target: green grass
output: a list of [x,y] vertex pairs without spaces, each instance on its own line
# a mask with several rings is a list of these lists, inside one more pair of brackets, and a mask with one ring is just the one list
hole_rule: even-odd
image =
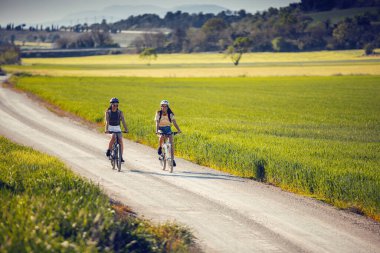
[[123,213],[124,208],[118,204],[112,205],[107,196],[102,193],[99,187],[76,176],[58,160],[25,147],[19,146],[0,136],[0,252],[187,252],[193,238],[187,230],[174,224],[153,225],[148,222]]
[[110,98],[115,96],[119,98],[131,132],[128,138],[156,147],[157,141],[154,132],[153,117],[160,101],[165,98],[169,100],[184,134],[176,138],[177,154],[190,160],[241,176],[265,181],[295,192],[301,192],[324,200],[343,208],[353,207],[379,220],[380,207],[380,76],[337,76],[335,77],[274,77],[252,78],[140,78],[48,77],[24,77],[17,80],[17,87],[34,93],[68,111],[94,122],[102,122],[104,112]]

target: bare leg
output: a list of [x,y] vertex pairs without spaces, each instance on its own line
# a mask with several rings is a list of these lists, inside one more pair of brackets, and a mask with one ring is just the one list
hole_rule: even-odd
[[119,141],[120,144],[122,157],[123,157],[123,151],[124,149],[122,137],[121,138],[120,136]]
[[159,147],[162,147],[162,145],[164,141],[164,136],[161,135],[159,138]]
[[173,137],[171,134],[169,137],[169,140],[171,144],[171,157],[173,161],[174,159],[174,146]]
[[108,149],[111,150],[112,148],[113,143],[114,145],[115,140],[116,140],[114,135],[112,135],[112,137],[109,143],[109,145]]

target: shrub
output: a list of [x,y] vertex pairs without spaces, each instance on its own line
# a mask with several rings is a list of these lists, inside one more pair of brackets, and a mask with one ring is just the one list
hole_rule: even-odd
[[19,64],[21,63],[21,59],[20,54],[21,52],[19,47],[11,44],[0,44],[0,65],[9,64]]
[[373,43],[369,43],[365,45],[364,48],[365,55],[370,55],[374,54],[375,47]]

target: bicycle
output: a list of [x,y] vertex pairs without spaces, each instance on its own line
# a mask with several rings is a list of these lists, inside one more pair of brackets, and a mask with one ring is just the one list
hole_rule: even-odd
[[[111,162],[112,169],[115,169],[116,165],[117,166],[119,173],[121,170],[121,163],[122,154],[121,147],[119,142],[119,138],[117,136],[118,132],[119,134],[120,132],[107,131],[107,133],[111,134],[115,137],[115,141],[112,147],[110,156],[109,157],[109,158]],[[125,131],[124,132],[125,134]]]
[[178,132],[173,132],[169,134],[164,134],[160,132],[158,134],[162,136],[164,136],[164,142],[162,146],[162,153],[159,158],[161,165],[163,170],[166,170],[166,166],[169,165],[170,169],[170,173],[174,172],[173,171],[173,166],[174,154],[172,154],[172,146],[170,142],[169,137],[171,135],[175,136],[174,135],[178,134]]

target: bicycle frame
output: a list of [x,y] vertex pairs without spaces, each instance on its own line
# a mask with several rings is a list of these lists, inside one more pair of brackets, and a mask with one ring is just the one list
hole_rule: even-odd
[[110,157],[112,169],[115,169],[115,165],[116,167],[117,165],[118,171],[121,171],[121,156],[122,158],[121,148],[117,134],[121,132],[113,132],[109,131],[108,133],[112,134],[115,138],[115,142],[113,144]]
[[166,170],[166,165],[169,165],[170,171],[171,174],[173,171],[173,165],[174,155],[172,151],[172,145],[170,142],[170,138],[168,138],[172,135],[173,136],[177,134],[177,132],[173,132],[170,134],[168,134],[158,133],[162,136],[164,136],[164,141],[162,145],[162,154],[160,158],[160,160],[163,170]]

